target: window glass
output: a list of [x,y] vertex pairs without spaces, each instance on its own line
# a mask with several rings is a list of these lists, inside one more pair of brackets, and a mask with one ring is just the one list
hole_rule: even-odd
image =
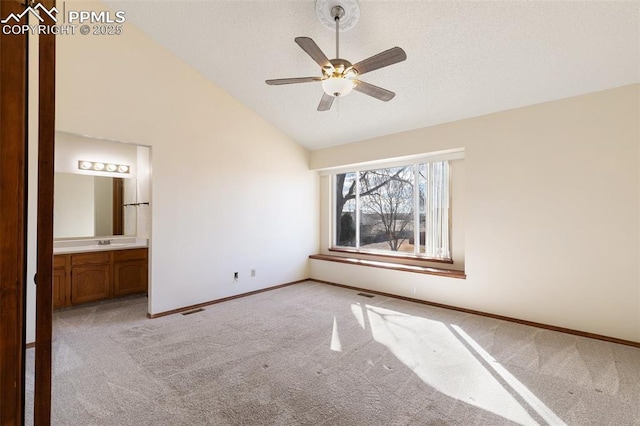
[[449,236],[450,232],[449,189],[449,162],[442,161],[337,174],[334,178],[335,210],[334,219],[334,246],[352,248],[364,252],[382,252],[413,255],[429,258],[450,259]]
[[413,236],[414,214],[414,198],[413,194],[414,180],[413,166],[406,166],[361,172],[359,181],[360,185],[360,248],[367,250],[402,252],[414,253],[414,249],[409,243],[409,239]]
[[351,172],[349,173],[339,174],[335,176],[335,188],[336,192],[335,196],[336,216],[335,214],[336,245],[344,247],[356,247],[356,173]]

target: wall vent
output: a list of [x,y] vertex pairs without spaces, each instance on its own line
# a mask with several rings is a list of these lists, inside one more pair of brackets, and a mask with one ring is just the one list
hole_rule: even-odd
[[182,315],[189,315],[200,312],[204,311],[204,309],[200,308],[190,311],[184,312],[183,311]]
[[361,296],[369,298],[373,298],[374,296],[374,295],[363,293],[357,293],[358,296]]

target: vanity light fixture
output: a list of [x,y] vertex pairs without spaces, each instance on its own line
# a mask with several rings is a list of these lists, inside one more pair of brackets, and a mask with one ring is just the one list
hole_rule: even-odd
[[126,165],[116,164],[112,163],[92,162],[93,161],[80,160],[78,163],[78,167],[80,170],[91,171],[98,171],[105,172],[126,174],[130,172],[130,166]]

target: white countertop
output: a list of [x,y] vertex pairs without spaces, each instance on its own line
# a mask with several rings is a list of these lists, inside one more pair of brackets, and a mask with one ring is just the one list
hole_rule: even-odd
[[[99,237],[101,238],[78,239],[60,240],[54,241],[54,255],[59,254],[64,254],[90,252],[105,251],[122,250],[148,247],[148,240],[143,238],[129,237]],[[97,242],[109,240],[110,244],[101,245]]]

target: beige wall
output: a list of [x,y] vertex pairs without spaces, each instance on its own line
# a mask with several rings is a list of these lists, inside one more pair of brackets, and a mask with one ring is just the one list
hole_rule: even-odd
[[[305,278],[309,275],[307,256],[318,251],[317,232],[318,213],[317,174],[308,170],[308,152],[271,125],[127,23],[121,36],[58,36],[57,69],[57,130],[151,146],[151,275],[150,313],[156,313]],[[90,10],[102,10],[102,5],[91,1]],[[67,8],[83,8],[75,2],[66,1]],[[241,273],[238,282],[233,280],[233,272]],[[256,277],[250,278],[250,269],[256,269]]]
[[626,339],[640,341],[639,224],[640,215],[639,148],[640,86],[633,85],[615,89],[359,142],[312,152],[310,166],[317,169],[456,148],[465,148],[465,267],[468,279],[459,280],[316,261],[311,262],[311,277],[478,310]]

